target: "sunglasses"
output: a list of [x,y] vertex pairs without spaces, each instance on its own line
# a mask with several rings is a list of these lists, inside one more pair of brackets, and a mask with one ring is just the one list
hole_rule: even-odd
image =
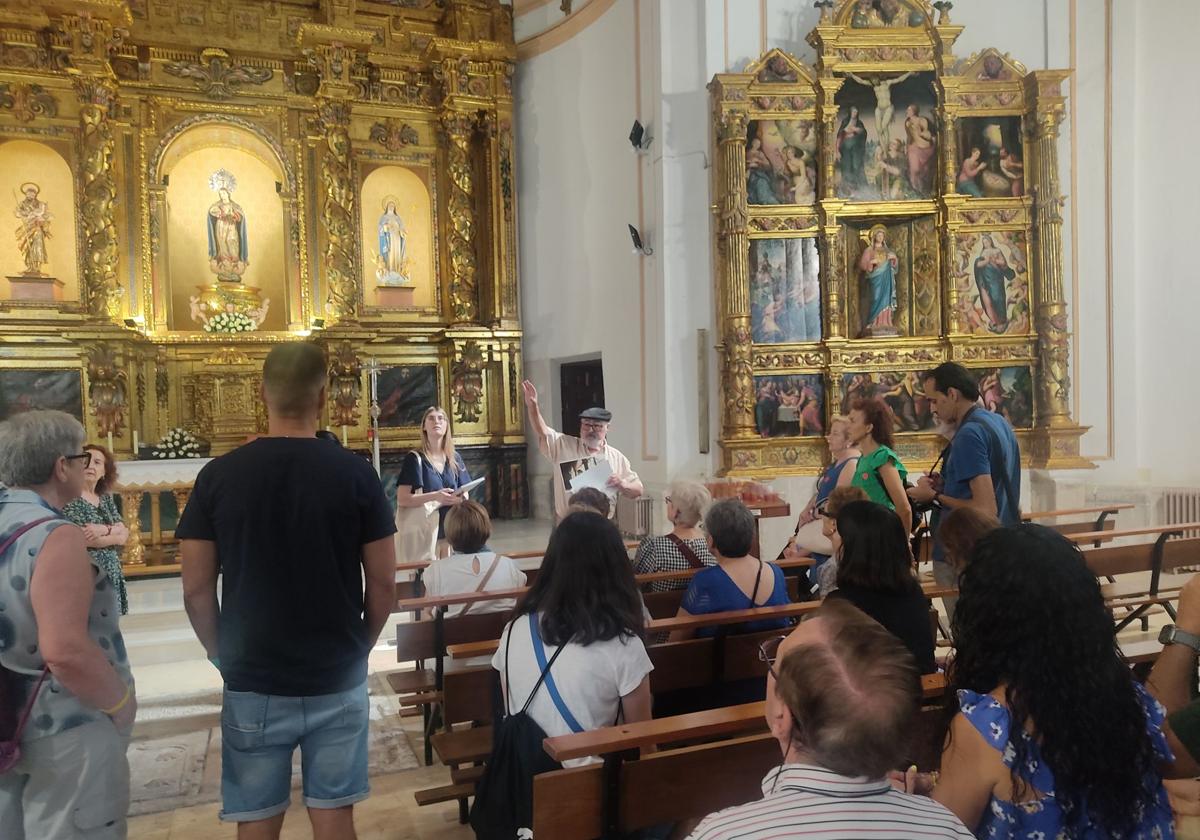
[[763,641],[759,646],[759,659],[766,664],[770,675],[778,681],[778,675],[773,667],[778,657],[778,650],[780,645],[787,637],[782,635]]
[[92,455],[91,451],[84,451],[83,453],[75,455],[63,456],[67,461],[76,460],[82,460],[84,468],[90,466],[92,459]]

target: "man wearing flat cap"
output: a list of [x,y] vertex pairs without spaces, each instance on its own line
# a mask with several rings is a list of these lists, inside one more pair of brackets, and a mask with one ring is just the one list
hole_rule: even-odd
[[553,472],[556,520],[561,520],[569,511],[570,484],[574,478],[590,469],[601,461],[608,461],[613,472],[607,481],[607,492],[614,501],[617,493],[635,498],[643,494],[643,486],[638,476],[632,469],[628,458],[617,449],[607,444],[606,437],[612,415],[609,410],[599,407],[589,408],[580,413],[581,427],[580,438],[558,432],[547,425],[540,411],[537,392],[532,382],[527,380],[522,383],[530,424],[537,434],[539,451],[558,467]]

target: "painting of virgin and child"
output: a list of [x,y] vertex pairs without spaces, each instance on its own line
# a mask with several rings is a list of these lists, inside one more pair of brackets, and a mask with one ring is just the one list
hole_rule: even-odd
[[763,438],[787,436],[816,436],[824,434],[824,384],[821,374],[755,376],[756,391],[755,420],[757,433]]
[[807,120],[756,120],[749,123],[747,133],[746,161],[747,169],[747,199],[749,205],[804,205],[813,203],[816,199],[817,169],[816,156],[817,140],[814,122]]
[[789,238],[785,239],[753,239],[750,245],[750,295],[752,339],[755,343],[768,344],[814,341],[821,340],[821,321],[818,250],[814,238]]

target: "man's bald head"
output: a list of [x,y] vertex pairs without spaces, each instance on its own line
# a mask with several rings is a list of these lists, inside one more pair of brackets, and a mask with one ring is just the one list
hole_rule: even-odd
[[295,342],[276,346],[268,355],[263,366],[263,395],[271,414],[280,417],[295,419],[307,417],[319,411],[323,403],[323,391],[326,380],[326,355],[318,345],[308,342]]

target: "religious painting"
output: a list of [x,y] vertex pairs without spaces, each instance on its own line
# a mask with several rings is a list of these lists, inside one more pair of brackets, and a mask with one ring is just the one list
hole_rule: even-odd
[[842,396],[840,411],[842,415],[847,415],[855,400],[877,397],[883,400],[891,409],[894,416],[897,432],[919,432],[934,429],[931,401],[925,395],[921,378],[922,370],[885,372],[875,371],[849,372],[843,373],[841,382]]
[[1033,424],[1033,384],[1030,367],[1025,366],[1010,366],[975,370],[981,399],[986,408],[1004,416],[1014,428],[1030,428]]
[[437,389],[437,369],[435,365],[414,365],[383,368],[378,375],[378,398],[380,411],[379,424],[383,428],[419,427],[425,410],[438,404]]
[[814,121],[808,120],[784,119],[761,119],[752,121],[748,124],[746,154],[747,178],[747,200],[749,205],[808,205],[816,201],[817,170],[817,135]]
[[819,436],[825,434],[824,411],[825,388],[822,374],[792,374],[781,375],[755,376],[754,381],[756,391],[755,422],[757,432],[762,438],[776,437]]
[[987,232],[959,234],[956,239],[956,263],[954,269],[954,279],[958,292],[958,304],[961,327],[964,332],[980,334],[1027,334],[1030,328],[1030,313],[1026,232],[1022,231],[991,231]]
[[819,277],[819,257],[816,240],[811,238],[782,238],[778,239],[753,239],[750,243],[750,294],[752,338],[754,342],[765,344],[817,341],[821,339],[821,311]]
[[935,336],[940,334],[941,319],[940,304],[938,233],[934,216],[919,216],[885,224],[865,221],[847,224],[845,232],[845,275],[849,281],[848,312],[851,336],[855,338],[885,338],[899,336]]
[[0,421],[17,414],[34,410],[56,410],[65,412],[84,422],[81,371],[72,369],[26,370],[0,370]]
[[995,198],[1018,197],[1024,195],[1024,171],[1021,116],[989,116],[985,117],[965,117],[958,120],[959,137],[958,141],[959,155],[956,191],[960,194],[976,198]]
[[925,26],[926,13],[908,0],[858,0],[854,4],[850,19],[850,27],[857,29],[880,28],[913,28]]
[[835,98],[838,110],[834,174],[835,192],[838,197],[858,201],[880,201],[926,199],[936,195],[938,129],[935,116],[937,104],[932,72],[911,71],[903,74],[870,74],[863,76],[849,72]]
[[364,299],[367,305],[390,309],[431,308],[437,305],[435,286],[433,208],[428,169],[385,164],[369,170],[362,184],[360,213]]

